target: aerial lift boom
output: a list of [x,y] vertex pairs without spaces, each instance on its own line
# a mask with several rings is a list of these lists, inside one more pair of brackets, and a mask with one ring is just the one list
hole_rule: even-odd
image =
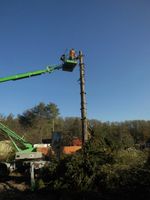
[[27,142],[24,138],[20,136],[16,133],[10,129],[5,125],[0,122],[0,130],[2,131],[3,135],[8,137],[12,142],[17,152],[23,152],[21,153],[25,152],[23,153],[33,152],[35,149],[32,145],[31,143]]
[[51,73],[55,71],[55,70],[59,70],[62,69],[64,71],[72,72],[74,68],[77,64],[77,61],[75,60],[65,60],[62,64],[53,66],[47,66],[46,69],[38,70],[30,72],[24,73],[19,74],[5,77],[0,78],[0,83],[2,82],[11,81],[15,81],[21,79],[29,78],[35,76],[41,75],[47,73]]
[[[34,175],[34,168],[38,166],[40,168],[43,166],[46,161],[38,160],[41,159],[42,159],[42,153],[40,152],[36,152],[36,149],[28,142],[23,138],[10,129],[6,126],[1,123],[0,124],[0,129],[4,134],[4,135],[8,136],[13,143],[15,147],[16,151],[15,161],[20,160],[25,160],[25,162],[30,163],[31,184],[31,188],[33,189],[35,184]],[[70,58],[72,57],[66,58],[66,57],[61,61],[63,61],[62,64],[53,66],[47,66],[46,69],[39,70],[30,72],[23,73],[15,75],[4,77],[0,78],[0,83],[9,81],[13,81],[21,79],[29,78],[35,76],[41,75],[47,73],[51,73],[55,71],[55,70],[59,70],[61,69],[64,71],[72,72],[77,64],[77,59],[75,58]],[[2,172],[7,172],[9,167],[8,166],[9,163],[2,163],[4,162],[0,163],[0,175],[3,174],[3,175],[6,174]],[[23,150],[21,147],[17,145],[18,143],[24,147]]]
[[[65,58],[62,63],[62,64],[51,66],[47,66],[46,69],[38,70],[30,72],[23,73],[15,75],[4,77],[0,78],[0,83],[8,81],[14,81],[40,75],[47,73],[51,73],[55,71],[55,70],[59,70],[61,69],[64,71],[72,72],[75,67],[77,64],[77,60],[75,59],[70,59],[65,57]],[[2,132],[10,138],[14,145],[16,150],[19,154],[20,156],[23,152],[24,154],[29,153],[35,151],[35,148],[23,138],[15,133],[15,132],[11,130],[6,126],[1,123],[0,124],[0,130],[2,130]],[[24,147],[23,149],[19,147],[22,146]],[[20,145],[19,146],[17,144],[19,143]]]

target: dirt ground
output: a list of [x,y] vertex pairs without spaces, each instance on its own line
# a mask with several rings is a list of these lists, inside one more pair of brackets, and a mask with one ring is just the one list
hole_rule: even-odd
[[[120,193],[120,190],[116,193],[111,193],[107,192],[102,194],[103,193],[85,192],[87,193],[76,192],[68,191],[70,192],[61,191],[57,191],[53,192],[48,188],[43,188],[39,190],[32,191],[31,192],[29,179],[26,179],[18,174],[19,175],[13,175],[8,177],[4,179],[0,179],[0,200],[94,200],[121,200],[119,199],[126,200],[134,199],[141,200],[149,200],[149,194],[143,193],[137,195],[133,193],[129,194],[125,193]],[[135,196],[136,198],[133,197]]]
[[53,192],[46,188],[35,191],[31,191],[30,186],[31,185],[20,176],[12,176],[4,180],[1,179],[0,182],[0,200],[84,200],[88,199],[87,200],[93,199],[96,200],[98,199],[105,200],[104,198],[98,198],[95,196],[90,197],[89,195],[86,195],[86,197],[80,194],[72,194],[72,192],[58,191]]
[[46,200],[50,199],[53,200],[60,199],[56,194],[54,195],[50,193],[42,191],[31,191],[30,187],[24,181],[22,182],[18,181],[18,182],[8,179],[10,180],[1,181],[0,184],[0,200]]
[[0,179],[0,200],[57,200],[72,199],[71,197],[67,197],[64,193],[63,195],[59,192],[53,192],[48,189],[44,189],[46,188],[39,190],[31,191],[29,179],[26,179],[20,175],[16,175],[16,174],[3,179]]

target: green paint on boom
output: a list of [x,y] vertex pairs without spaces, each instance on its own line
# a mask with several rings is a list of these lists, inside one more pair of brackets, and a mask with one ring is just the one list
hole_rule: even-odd
[[29,78],[34,76],[38,76],[46,73],[52,73],[53,71],[62,69],[64,71],[72,72],[74,68],[77,64],[77,61],[69,60],[65,60],[63,64],[59,65],[51,66],[47,66],[47,68],[43,70],[40,70],[29,72],[19,74],[5,77],[0,78],[0,83],[8,81],[15,81],[21,79]]
[[28,78],[35,76],[41,75],[47,73],[51,73],[56,70],[58,70],[62,68],[61,66],[55,66],[51,67],[53,66],[48,66],[47,68],[43,70],[39,70],[31,72],[23,73],[11,76],[7,76],[7,77],[0,78],[0,83],[3,82],[9,81],[13,81],[21,79]]
[[[17,152],[25,152],[23,153],[31,152],[35,151],[35,149],[32,145],[31,143],[27,142],[24,138],[20,136],[16,133],[10,129],[5,125],[1,123],[0,124],[0,129],[4,135],[8,136],[12,142]],[[24,148],[22,149],[17,145],[19,144]]]

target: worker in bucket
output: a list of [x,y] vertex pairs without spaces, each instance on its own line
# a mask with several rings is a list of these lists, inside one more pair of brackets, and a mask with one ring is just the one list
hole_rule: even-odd
[[69,59],[71,60],[75,60],[76,58],[76,53],[74,49],[72,48],[69,53]]
[[[72,48],[69,52],[69,60],[77,60],[78,58],[76,55],[76,53],[74,49]],[[66,55],[64,53],[60,58],[61,61],[65,62],[66,58]]]

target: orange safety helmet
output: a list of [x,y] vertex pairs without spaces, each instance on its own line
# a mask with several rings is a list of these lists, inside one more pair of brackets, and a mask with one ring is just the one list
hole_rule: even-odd
[[75,59],[76,55],[74,54],[76,54],[74,49],[72,48],[69,53],[70,60],[71,59]]

